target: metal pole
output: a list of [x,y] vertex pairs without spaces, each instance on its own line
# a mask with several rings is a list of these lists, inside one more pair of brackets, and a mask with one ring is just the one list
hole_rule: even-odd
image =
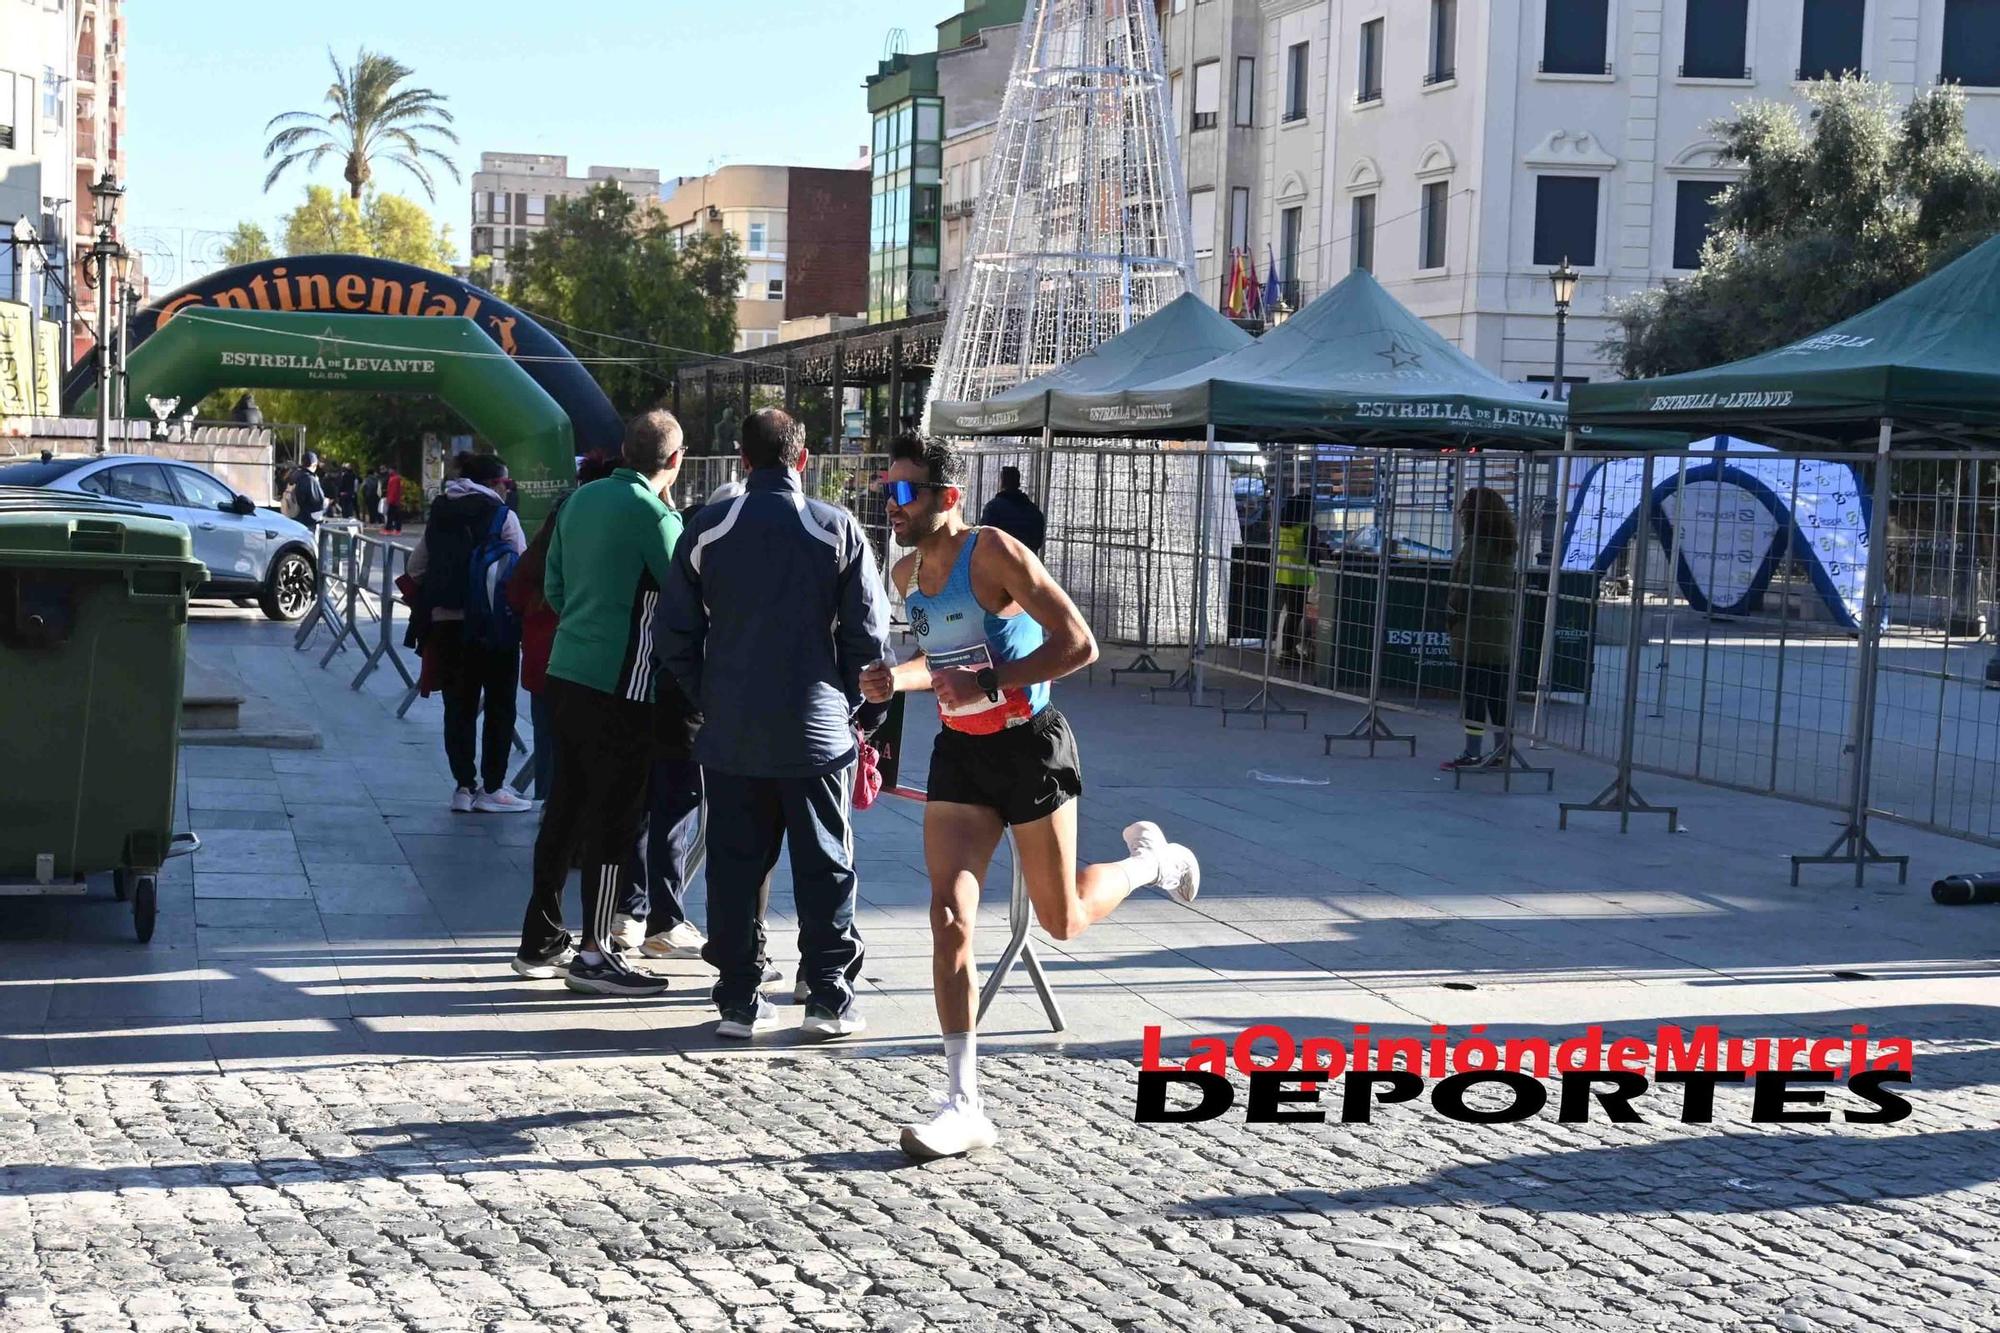
[[[1617,779],[1622,786],[1629,790],[1635,744],[1640,658],[1643,651],[1644,635],[1643,625],[1645,586],[1654,502],[1653,494],[1654,458],[1649,452],[1643,460],[1641,503],[1633,548],[1634,571],[1631,583],[1628,628]],[[1629,809],[1620,809],[1620,833],[1629,830]]]
[[1950,654],[1956,601],[1957,537],[1959,507],[1957,502],[1963,483],[1964,462],[1955,464],[1957,473],[1950,494],[1950,552],[1947,569],[1945,608],[1941,649],[1937,709],[1935,720],[1932,782],[1929,822],[1936,825],[1939,780],[1941,776],[1944,723],[1951,670]]
[[101,238],[93,251],[97,266],[98,324],[95,348],[97,391],[96,453],[101,456],[108,453],[109,435],[111,366],[108,340],[109,322],[108,243]]
[[1558,305],[1556,313],[1556,334],[1553,373],[1552,396],[1556,402],[1566,402],[1565,369],[1565,351],[1567,311],[1567,305]]
[[1697,703],[1697,729],[1694,772],[1699,776],[1705,749],[1706,716],[1713,645],[1713,630],[1716,614],[1715,591],[1719,550],[1719,529],[1723,498],[1722,487],[1727,467],[1728,435],[1718,436],[1718,448],[1715,453],[1715,496],[1712,513],[1709,577],[1710,589],[1708,595],[1709,609],[1703,620],[1703,643],[1702,666]]
[[[1886,417],[1880,422],[1873,494],[1873,509],[1868,522],[1870,542],[1866,566],[1864,600],[1866,620],[1862,628],[1862,677],[1854,719],[1855,760],[1851,780],[1850,819],[1854,834],[1865,842],[1867,835],[1868,803],[1872,774],[1873,728],[1881,629],[1886,602],[1883,585],[1886,571],[1887,522],[1891,495],[1891,464],[1892,420]],[[1863,883],[1863,864],[1856,863],[1856,885]]]
[[1541,748],[1545,738],[1545,708],[1553,680],[1565,522],[1570,467],[1574,445],[1574,431],[1566,428],[1563,448],[1555,473],[1556,481],[1546,598],[1540,652],[1537,667],[1536,695],[1533,720],[1534,748]]
[[[1683,455],[1677,462],[1674,515],[1669,555],[1666,619],[1658,664],[1654,707],[1651,717],[1664,718],[1665,695],[1670,666],[1671,649],[1676,626],[1674,592],[1681,566],[1685,507],[1685,482],[1688,459]],[[1713,576],[1713,561],[1711,557],[1711,580]]]
[[1211,423],[1206,430],[1205,449],[1198,462],[1195,548],[1194,625],[1190,640],[1190,668],[1193,704],[1201,707],[1203,700],[1205,653],[1208,637],[1208,614],[1207,605],[1211,471],[1215,444],[1215,429]]
[[[1768,789],[1775,792],[1777,788],[1790,616],[1790,608],[1792,599],[1791,586],[1796,565],[1797,545],[1787,538],[1786,587],[1781,607],[1773,716]],[[1802,461],[1795,455],[1788,513],[1796,515]]]
[[128,405],[129,391],[129,327],[135,302],[129,283],[120,288],[119,316],[114,333],[116,353],[116,402],[113,409],[121,421],[129,419]]
[[1267,526],[1267,600],[1265,617],[1261,689],[1261,706],[1264,718],[1264,726],[1268,729],[1272,661],[1275,639],[1281,627],[1281,616],[1277,595],[1277,562],[1280,546],[1281,518],[1287,493],[1285,489],[1285,466],[1281,462],[1273,471],[1272,501]]

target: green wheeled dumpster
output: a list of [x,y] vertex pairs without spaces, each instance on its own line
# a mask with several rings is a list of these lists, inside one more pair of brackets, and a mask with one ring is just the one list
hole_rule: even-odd
[[187,835],[176,841],[172,826],[190,594],[207,578],[185,526],[114,501],[47,490],[0,488],[0,735],[6,738],[0,776],[0,893],[81,893],[88,875],[111,871],[120,897],[130,896],[138,939],[151,939],[157,912],[157,877],[164,860],[195,845]]

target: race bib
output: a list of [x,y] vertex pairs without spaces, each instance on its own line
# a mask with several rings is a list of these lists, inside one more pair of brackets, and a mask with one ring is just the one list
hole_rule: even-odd
[[[942,719],[951,729],[972,734],[990,734],[1027,720],[1033,715],[1026,692],[1002,689],[998,702],[982,694],[962,705],[948,707],[940,698],[939,706]],[[926,654],[930,669],[935,672],[953,669],[963,669],[976,673],[994,665],[988,646],[982,641],[964,648]]]

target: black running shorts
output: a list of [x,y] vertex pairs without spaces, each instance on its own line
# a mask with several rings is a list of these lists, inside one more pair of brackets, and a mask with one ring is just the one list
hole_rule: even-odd
[[970,735],[942,727],[933,747],[927,794],[929,801],[982,806],[996,811],[1007,826],[1030,823],[1046,818],[1083,792],[1080,765],[1075,739],[1066,720],[1052,705],[1024,724],[987,735]]

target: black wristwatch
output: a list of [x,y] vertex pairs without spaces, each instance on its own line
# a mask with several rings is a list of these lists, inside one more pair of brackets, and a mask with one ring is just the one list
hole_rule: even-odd
[[1000,702],[1001,695],[996,670],[990,665],[979,670],[976,677],[977,684],[991,702]]

